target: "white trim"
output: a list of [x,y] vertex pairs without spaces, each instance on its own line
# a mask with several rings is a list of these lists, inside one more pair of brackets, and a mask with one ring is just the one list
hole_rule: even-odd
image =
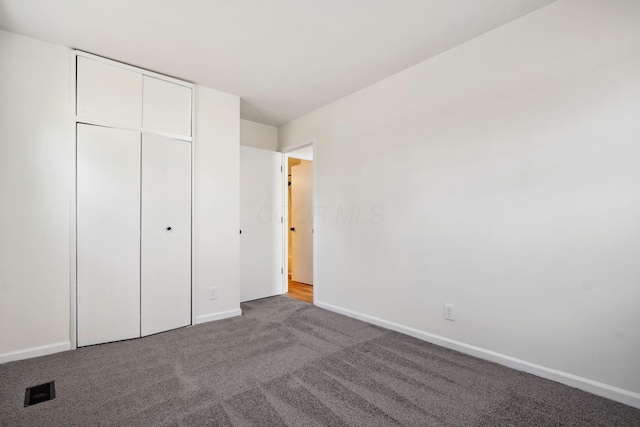
[[[291,152],[309,145],[314,145],[314,149],[317,142],[317,138],[313,137],[291,145],[281,148],[279,151],[284,154]],[[315,149],[314,151],[314,161],[315,159]]]
[[198,316],[195,319],[195,324],[200,324],[223,319],[239,316],[243,314],[240,308],[238,309],[230,310]]
[[[152,134],[174,139],[190,142],[192,143],[193,137],[184,135],[170,133],[142,127],[105,120],[87,117],[85,116],[74,116],[75,123],[86,124],[105,127],[123,129]],[[193,118],[193,111],[192,116]]]
[[[359,320],[364,320],[361,314],[351,310],[336,306],[318,301],[314,301],[315,305],[321,308],[349,317]],[[390,329],[392,328],[387,328]]]
[[70,330],[70,348],[73,349],[77,348],[77,244],[77,217],[76,213],[77,169],[76,134],[77,130],[76,115],[76,53],[71,49],[70,54],[70,125],[69,156],[71,160],[70,193],[69,203],[70,215],[69,219],[70,241],[69,249],[70,261]]
[[195,134],[196,124],[196,110],[195,112],[197,91],[194,86],[192,93],[192,113],[191,132],[192,136],[191,151],[191,325],[196,325],[197,295],[196,263],[195,259],[196,249],[195,242],[196,230],[195,211],[196,207],[195,192],[195,172],[196,174],[195,165],[197,146]]
[[314,137],[312,141],[313,152],[312,179],[313,179],[312,188],[313,193],[312,197],[313,203],[313,256],[313,302],[317,301],[318,297],[318,287],[319,283],[318,278],[318,267],[317,257],[318,253],[317,236],[318,227],[317,218],[317,209],[318,205],[317,198],[317,141]]
[[69,350],[71,350],[71,341],[65,341],[46,345],[33,347],[17,351],[1,354],[0,355],[0,364],[47,355]]
[[127,64],[114,60],[93,54],[79,50],[73,49],[74,55],[83,57],[115,66],[124,69],[166,81],[185,87],[194,88],[195,84],[151,71]]
[[[288,213],[289,209],[288,184],[288,155],[283,152],[281,161],[282,173],[282,228],[282,261],[282,294],[288,293],[289,270],[288,257],[289,253],[288,249],[289,241],[289,222]],[[283,170],[287,167],[287,171]]]
[[283,152],[280,159],[281,175],[281,202],[281,230],[282,236],[281,259],[281,294],[285,295],[288,291],[288,213],[288,171],[283,170],[288,167],[288,158]]
[[565,372],[539,365],[489,350],[399,324],[340,307],[314,300],[314,304],[321,308],[392,330],[420,339],[433,344],[496,363],[514,369],[525,372],[554,381],[640,409],[640,394]]

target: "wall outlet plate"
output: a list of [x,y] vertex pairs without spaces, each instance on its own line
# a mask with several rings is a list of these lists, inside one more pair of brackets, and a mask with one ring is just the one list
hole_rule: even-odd
[[213,287],[209,288],[209,298],[210,300],[214,300],[217,299],[217,288]]
[[447,320],[454,321],[454,305],[452,304],[446,304],[445,302],[444,307],[444,318]]

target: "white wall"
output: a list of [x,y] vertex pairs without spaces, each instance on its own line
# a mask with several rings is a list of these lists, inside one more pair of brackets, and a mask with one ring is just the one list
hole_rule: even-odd
[[278,144],[278,131],[277,127],[262,124],[246,120],[240,120],[240,144],[244,146],[248,146],[272,151],[276,151]]
[[[631,1],[575,0],[557,2],[279,128],[280,148],[317,137],[318,263],[318,300],[321,305],[576,386],[640,407],[640,166],[640,3]],[[443,320],[443,303],[455,303],[456,321]]]
[[[74,144],[71,137],[70,96],[70,49],[6,32],[0,32],[0,363],[70,349],[70,216],[74,208],[71,204]],[[202,322],[241,314],[239,302],[239,97],[196,86],[196,120],[194,151],[194,228],[193,277],[196,286],[194,310],[195,321]],[[218,299],[210,301],[207,296],[210,285],[218,288]]]
[[[239,276],[239,132],[239,97],[198,86],[195,93],[195,105],[196,117],[195,121],[194,170],[195,175],[194,254],[194,279],[196,288],[195,303],[196,323],[242,314],[239,307],[240,299]],[[209,287],[217,287],[217,300],[209,300]]]
[[298,159],[309,161],[313,161],[313,145],[307,145],[305,146],[286,153],[288,157]]
[[0,363],[20,358],[69,349],[70,299],[70,206],[69,198],[71,175],[69,49],[1,31],[0,33]]

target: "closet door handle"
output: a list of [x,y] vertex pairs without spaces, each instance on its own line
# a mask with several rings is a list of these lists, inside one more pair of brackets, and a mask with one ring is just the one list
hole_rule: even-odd
[[168,232],[172,230],[172,227],[171,226],[167,226],[166,228],[166,232],[167,230]]
[[295,227],[291,227],[290,230],[291,231],[295,231]]

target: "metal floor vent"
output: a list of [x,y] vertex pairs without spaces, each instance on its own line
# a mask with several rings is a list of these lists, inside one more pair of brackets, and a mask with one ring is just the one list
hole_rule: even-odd
[[53,381],[50,382],[27,388],[25,392],[25,400],[24,405],[25,407],[54,399],[55,397],[55,386]]

